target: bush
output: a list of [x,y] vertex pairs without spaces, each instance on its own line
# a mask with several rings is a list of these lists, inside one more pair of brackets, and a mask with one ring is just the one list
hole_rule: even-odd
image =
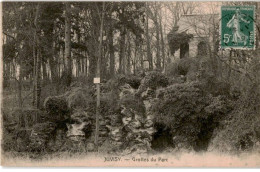
[[67,105],[68,103],[68,108],[71,110],[81,108],[86,108],[88,106],[89,102],[92,102],[94,97],[92,90],[88,89],[90,88],[79,87],[75,87],[65,93],[64,95],[66,99]]
[[195,73],[198,67],[197,68],[198,64],[198,61],[196,59],[192,58],[183,58],[182,60],[181,58],[178,64],[178,74],[181,75],[186,75],[191,73]]
[[[248,94],[240,98],[235,104],[234,110],[220,123],[220,127],[214,132],[214,136],[212,140],[210,145],[210,149],[214,150],[218,150],[224,152],[233,152],[237,153],[243,151],[249,151],[254,149],[260,142],[260,129],[259,125],[260,121],[260,96],[259,85],[258,88],[252,88]],[[258,146],[258,151],[260,150]]]
[[54,97],[49,97],[45,99],[44,105],[45,109],[48,114],[52,114],[66,112],[68,111],[68,106],[64,96],[52,96]]
[[165,72],[166,70],[166,75],[170,77],[179,75],[178,66],[178,64],[180,60],[178,59],[173,62],[168,64],[167,64]]
[[129,97],[125,97],[119,101],[119,104],[125,106],[126,108],[133,109],[138,112],[142,113],[143,114],[145,113],[145,109],[143,101],[142,101],[139,99],[133,96],[127,96]]
[[17,128],[12,132],[8,132],[7,130],[3,129],[3,134],[2,145],[3,151],[10,151],[25,152],[29,151],[29,147],[28,146],[30,142],[29,137],[30,137],[30,133],[31,131],[27,129],[15,127]]
[[129,84],[132,88],[137,89],[138,89],[141,83],[142,77],[133,75],[127,75],[129,76],[125,76],[125,83]]
[[196,72],[198,69],[199,64],[199,60],[194,58],[181,58],[183,59],[179,59],[172,63],[167,65],[166,74],[170,76],[186,75],[192,73],[196,73]]
[[46,149],[47,148],[47,144],[49,140],[53,137],[54,137],[54,133],[56,128],[56,124],[51,122],[45,122],[43,123],[39,123],[34,125],[31,132],[30,136],[30,140],[29,149],[33,151],[42,151]]
[[14,122],[18,124],[20,128],[21,127],[25,127],[26,128],[31,127],[42,119],[40,119],[44,114],[45,113],[37,109],[29,108],[19,108],[14,110],[12,116],[15,117],[11,120]]
[[141,83],[141,81],[143,77],[142,75],[138,76],[140,75],[116,75],[115,77],[111,79],[104,85],[102,90],[104,90],[104,92],[109,92],[109,91],[117,89],[126,84],[128,84],[134,89],[138,89]]
[[143,78],[136,94],[137,96],[141,94],[149,88],[153,90],[157,90],[155,89],[162,87],[167,87],[169,83],[169,79],[164,75],[159,72],[155,71],[153,71],[149,73]]
[[176,147],[192,148],[197,149],[205,149],[214,129],[218,124],[224,114],[231,110],[231,106],[227,98],[223,96],[214,97],[210,94],[205,94],[198,82],[188,82],[181,84],[176,84],[169,86],[165,89],[160,90],[157,96],[157,101],[153,107],[153,112],[155,116],[154,121],[155,125],[160,126],[164,126],[170,129],[173,137],[173,142]]

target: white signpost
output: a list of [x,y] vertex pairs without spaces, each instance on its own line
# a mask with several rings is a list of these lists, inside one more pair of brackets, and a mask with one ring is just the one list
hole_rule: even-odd
[[[96,115],[96,125],[95,134],[95,138],[94,142],[97,150],[98,152],[98,145],[99,129],[99,125],[100,107],[100,72],[101,60],[102,52],[101,54],[102,48],[102,40],[100,40],[99,43],[98,51],[97,68],[97,73],[95,78],[94,79],[94,83],[96,84],[97,88],[97,98]],[[102,7],[101,23],[100,30],[100,38],[104,37],[103,36],[103,28],[104,16],[105,6],[105,2],[103,2]]]
[[100,82],[100,78],[96,78],[98,77],[94,78],[94,84],[99,84]]

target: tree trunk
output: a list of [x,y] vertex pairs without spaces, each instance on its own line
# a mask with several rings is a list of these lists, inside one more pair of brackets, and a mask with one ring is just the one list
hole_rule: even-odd
[[[37,52],[36,69],[36,80],[37,78],[36,83],[36,107],[38,110],[40,106],[40,102],[41,88],[41,74],[40,76],[41,72],[41,60],[40,51],[38,48]],[[39,45],[39,41],[37,41],[38,43],[38,47]]]
[[51,56],[49,58],[50,69],[51,77],[51,82],[56,82],[57,78],[56,76],[57,74],[56,64],[54,63],[56,63],[54,57],[52,53]]
[[123,73],[124,75],[125,71],[125,45],[126,35],[126,31],[124,27],[121,29],[120,36],[120,47],[119,62],[119,73]]
[[156,68],[160,70],[161,68],[161,64],[160,49],[160,29],[158,21],[158,19],[157,15],[158,17],[157,12],[158,14],[157,10],[155,14],[155,18],[156,34],[156,51],[157,49],[156,54],[156,61],[157,59],[156,64]]
[[[101,55],[102,59],[101,57],[101,63],[100,61],[101,66],[100,67],[101,71],[101,75],[103,79],[107,78],[107,72],[108,74],[107,67],[107,61],[108,59],[106,54],[107,50],[107,48],[106,44],[102,44]],[[104,34],[103,32],[102,36],[106,34],[104,30]]]
[[127,38],[128,36],[128,42],[127,57],[126,72],[126,74],[130,74],[131,72],[131,43],[130,36],[128,33]]
[[133,61],[133,70],[134,76],[136,73],[136,67],[137,59],[139,59],[138,49],[139,47],[138,39],[136,37],[135,44],[134,58]]
[[67,73],[66,71],[67,77],[67,86],[69,86],[72,80],[72,66],[71,49],[71,23],[70,4],[69,2],[65,2],[65,57],[67,60],[68,61],[67,66]]
[[51,81],[54,83],[56,83],[58,78],[58,74],[57,61],[55,57],[56,55],[56,43],[54,38],[53,37],[53,33],[55,33],[55,28],[56,26],[55,21],[51,21],[55,23],[51,26],[54,28],[52,28],[52,32],[48,33],[48,36],[47,37],[50,42],[51,43],[47,45],[50,47],[47,47],[51,50],[48,58],[49,58],[50,67],[51,75]]
[[58,65],[58,69],[57,73],[58,71],[57,78],[60,79],[61,75],[61,70],[62,70],[61,66],[63,53],[62,51],[62,47],[59,43],[59,52],[57,64]]
[[[103,2],[102,9],[101,19],[100,30],[100,35],[98,52],[99,54],[97,62],[97,72],[96,77],[99,78],[100,78],[100,69],[101,63],[100,65],[102,54],[102,46],[103,30],[104,14],[105,2]],[[95,142],[94,140],[96,147],[97,145],[97,149],[98,149],[98,145],[99,141],[98,143],[99,133],[99,124],[100,108],[100,83],[97,83],[97,101],[96,118],[96,123],[95,138]]]
[[165,71],[165,50],[164,39],[163,35],[162,22],[162,16],[160,13],[160,19],[159,17],[160,23],[160,28],[161,42],[162,56],[163,64],[162,62],[163,67],[162,65],[164,73]]
[[96,43],[94,39],[92,38],[90,39],[93,41],[90,41],[90,47],[91,45],[90,51],[88,71],[89,73],[89,78],[90,82],[93,82],[93,79],[95,75],[96,71],[97,63],[97,59],[98,57],[96,53]]
[[43,75],[43,85],[47,84],[48,80],[47,72],[46,65],[43,61],[42,59],[42,63]]
[[178,10],[180,6],[180,3],[179,5],[180,2],[176,2],[176,4],[174,8],[174,27],[176,27],[179,20],[179,10]]
[[88,56],[86,50],[85,53],[85,58],[86,56],[85,63],[85,75],[88,76],[88,72],[89,74],[88,69]]
[[153,19],[156,31],[156,68],[160,70],[161,70],[161,64],[160,49],[160,28],[158,18],[159,17],[158,14],[159,7],[157,3],[155,1],[155,12],[154,17]]
[[34,33],[34,44],[33,48],[34,62],[34,80],[33,97],[33,105],[37,108],[39,108],[40,96],[40,76],[39,78],[40,72],[40,66],[41,66],[39,58],[39,40],[37,35],[38,27],[38,22],[37,22],[39,15],[40,8],[40,4],[38,3],[36,8],[36,12],[34,20],[34,28],[35,26]]
[[34,33],[34,38],[33,53],[34,64],[33,67],[33,96],[32,105],[35,106],[36,98],[36,80],[37,82],[36,75],[36,62],[37,60],[36,55],[37,57],[36,52],[36,27]]
[[[78,76],[77,77],[81,76],[82,72],[82,55],[81,57],[82,53],[82,51],[83,50],[79,49],[79,57],[78,57],[76,62],[78,63],[76,64],[78,69],[77,68],[78,72],[77,74]],[[77,37],[77,41],[80,45],[81,43],[81,37],[80,32],[78,29],[76,32]]]
[[83,55],[84,51],[83,50],[82,54],[84,57],[84,58],[81,59],[81,70],[83,76],[85,74],[85,56]]
[[115,73],[115,58],[113,40],[113,28],[110,28],[108,34],[109,47],[110,63],[110,77],[113,77]]
[[21,109],[22,106],[22,72],[21,67],[22,69],[21,62],[21,58],[20,56],[19,63],[20,69],[19,73],[18,84],[18,104]]
[[91,11],[91,37],[86,40],[87,44],[87,45],[89,48],[89,53],[88,62],[89,60],[88,67],[88,74],[89,72],[88,78],[90,82],[93,82],[93,78],[95,77],[96,73],[97,62],[98,56],[97,51],[98,53],[98,44],[99,32],[96,31],[100,29],[100,24],[97,20],[98,16],[98,12],[94,9],[96,8],[94,6]]
[[80,71],[81,65],[80,64],[80,60],[78,57],[76,60],[76,66],[75,64],[76,70],[76,77],[79,77],[80,75]]
[[149,31],[149,24],[147,10],[148,6],[146,2],[146,30],[145,28],[146,32],[146,36],[147,48],[147,59],[149,62],[149,69],[152,70],[153,70],[153,61],[152,57],[150,44]]
[[4,72],[3,83],[4,81],[4,88],[7,87],[9,87],[10,75],[10,62],[6,62],[8,63],[4,64],[5,67]]
[[61,69],[63,69],[61,74],[62,76],[62,73],[65,73],[67,69],[66,66],[65,52],[65,47],[66,46],[62,47],[62,64],[63,68]]
[[144,53],[142,49],[142,46],[140,46],[141,51],[139,51],[140,55],[139,56],[140,66],[142,70],[144,67],[144,62],[143,64],[144,60]]

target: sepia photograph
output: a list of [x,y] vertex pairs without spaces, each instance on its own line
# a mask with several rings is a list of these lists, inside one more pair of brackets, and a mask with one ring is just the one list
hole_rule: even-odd
[[254,1],[45,1],[0,1],[1,20],[0,33],[1,37],[0,54],[1,154],[1,166],[18,167],[192,167],[235,167],[260,168],[260,1]]

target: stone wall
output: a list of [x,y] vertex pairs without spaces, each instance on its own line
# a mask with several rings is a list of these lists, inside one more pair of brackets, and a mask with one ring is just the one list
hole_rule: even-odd
[[[203,42],[208,42],[204,40],[206,39],[204,38],[194,37],[189,43],[189,53],[188,57],[189,57],[193,58],[197,56],[199,50],[198,49],[198,45],[199,43],[205,41]],[[178,58],[180,57],[180,49],[179,49],[175,52],[174,56]],[[213,48],[212,45],[211,46],[210,44],[211,48]]]

